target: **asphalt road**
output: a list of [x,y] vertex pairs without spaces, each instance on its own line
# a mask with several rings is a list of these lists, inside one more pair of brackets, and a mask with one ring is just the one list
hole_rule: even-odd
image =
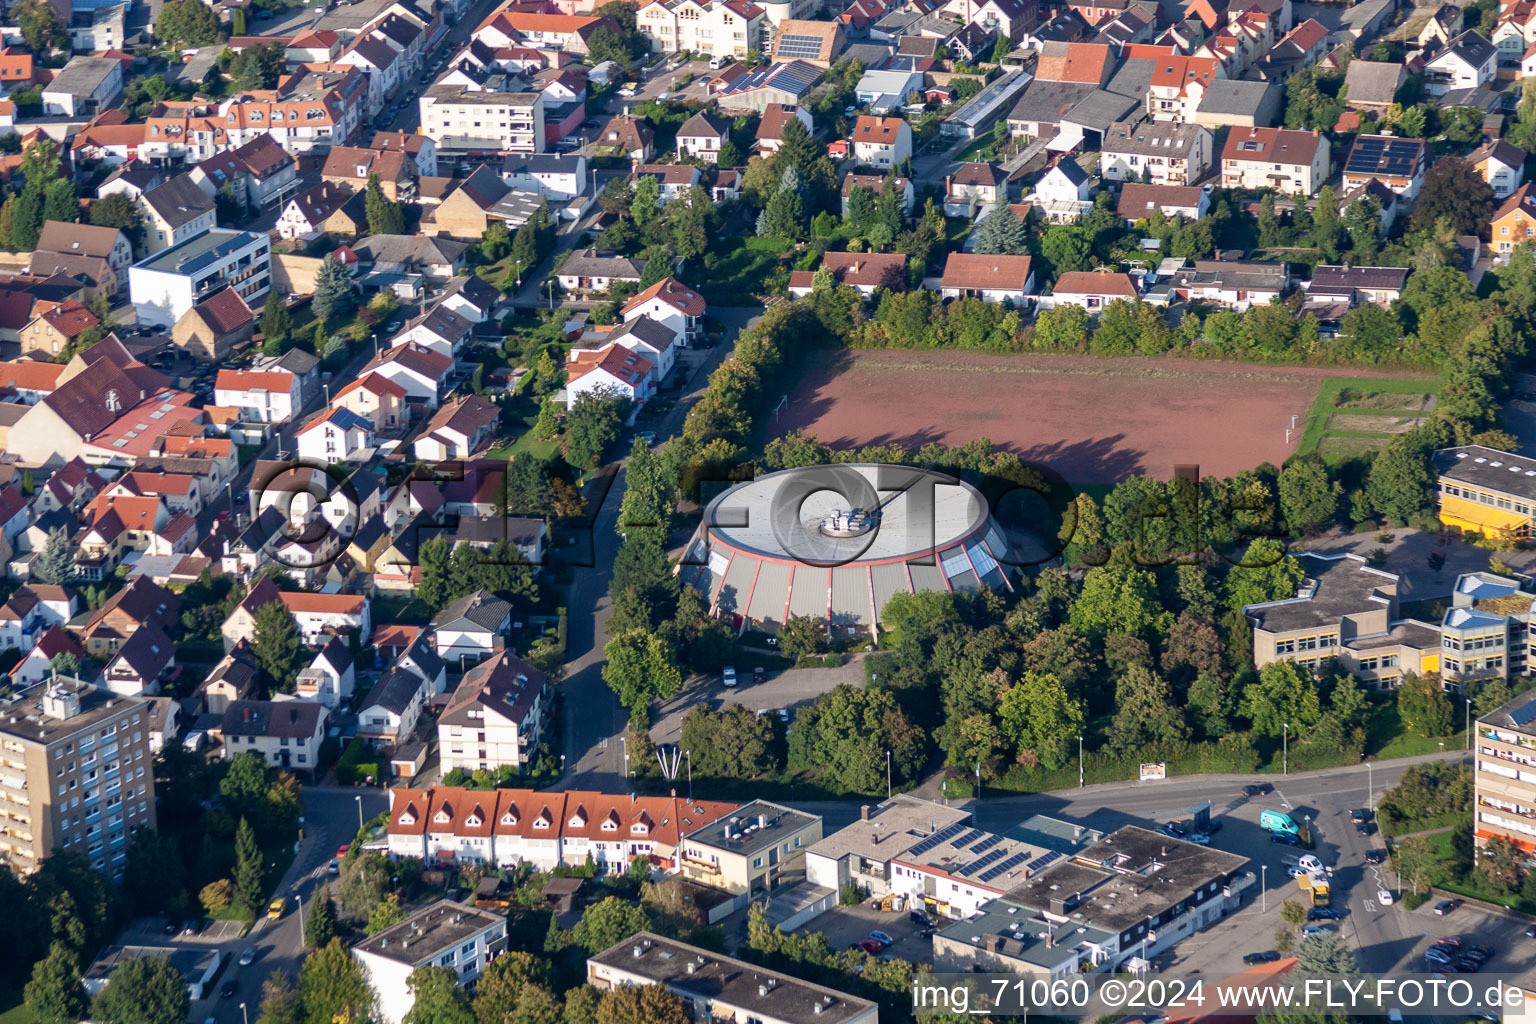
[[[580,563],[565,597],[569,611],[565,680],[560,684],[563,706],[562,760],[567,773],[550,788],[580,788],[614,792],[624,789],[625,752],[622,740],[628,718],[601,676],[607,621],[612,611],[607,596],[613,559],[621,542],[615,527],[624,484],[623,465],[615,464],[612,474],[595,481],[587,490],[592,523],[589,534],[578,539]],[[710,372],[732,351],[737,334],[756,320],[759,310],[742,308],[714,308],[709,312],[726,324],[726,341],[701,353],[703,359],[694,363],[682,396],[658,422],[639,421],[636,428],[655,430],[660,443],[680,432],[685,414],[702,394]]]

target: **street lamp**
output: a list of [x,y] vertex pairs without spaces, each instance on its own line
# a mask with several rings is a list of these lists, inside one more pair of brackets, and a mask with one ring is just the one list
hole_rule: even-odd
[[1470,751],[1472,747],[1471,719],[1470,718],[1470,695],[1465,695],[1466,707],[1466,721],[1467,743],[1467,750]]
[[364,826],[363,813],[360,794],[354,797],[357,806],[359,822],[359,833],[363,830]]
[[688,775],[688,799],[691,804],[692,800],[691,771],[691,750],[687,750],[685,753],[687,757],[687,761],[688,767],[687,771]]
[[1288,775],[1288,721],[1283,724],[1283,775]]
[[981,763],[978,761],[976,765],[976,786],[975,801],[973,807],[973,826],[974,828],[979,820],[979,804],[981,797],[981,772],[980,774]]
[[303,903],[303,895],[301,890],[296,885],[295,890],[295,895],[298,906],[298,916],[300,928],[299,947],[302,949],[305,943],[305,934]]
[[1085,782],[1083,752],[1083,736],[1078,736],[1079,750],[1079,787],[1084,788]]
[[248,1019],[247,1004],[243,1001],[240,1005],[242,1012],[242,1016],[245,1024],[248,1024]]
[[1261,912],[1267,912],[1267,864],[1261,864]]
[[887,800],[889,801],[892,795],[891,774],[891,752],[888,748],[885,753],[887,765]]
[[621,736],[620,738],[623,745],[624,753],[624,773],[627,780],[629,777],[629,762],[630,758],[627,748],[627,736]]

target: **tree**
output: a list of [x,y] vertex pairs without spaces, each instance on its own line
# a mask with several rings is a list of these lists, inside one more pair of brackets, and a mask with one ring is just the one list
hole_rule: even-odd
[[1454,710],[1438,677],[1405,674],[1397,690],[1397,704],[1399,717],[1404,725],[1421,737],[1436,737],[1448,735],[1453,729]]
[[873,220],[875,209],[874,198],[870,191],[861,185],[855,184],[850,188],[847,200],[848,213],[846,219],[848,226],[856,231],[861,231]]
[[633,188],[633,195],[628,211],[637,226],[643,229],[659,219],[661,212],[661,197],[659,181],[655,175],[644,175],[639,177]]
[[806,234],[807,217],[803,198],[797,189],[782,187],[769,201],[758,221],[756,232],[760,235],[793,240],[803,239]]
[[629,37],[604,25],[601,25],[591,33],[587,43],[587,58],[593,61],[595,65],[604,61],[613,61],[626,66],[633,58],[633,48]]
[[1144,664],[1134,663],[1127,667],[1118,681],[1115,692],[1116,714],[1112,725],[1113,744],[1117,749],[1131,751],[1181,740],[1187,736],[1188,730],[1168,682]]
[[1007,203],[997,203],[987,217],[982,220],[977,230],[976,252],[986,254],[1022,254],[1028,252],[1028,232]]
[[305,939],[308,945],[317,949],[323,947],[338,936],[339,929],[329,884],[326,884],[311,902],[308,916],[305,922]]
[[[36,249],[44,217],[44,195],[30,187],[25,187],[17,197],[9,236],[12,248],[21,251],[28,251]],[[199,2],[199,0],[189,0],[189,2]]]
[[199,47],[209,45],[217,41],[219,30],[217,17],[212,10],[198,0],[171,0],[162,6],[155,27],[155,35],[161,41]]
[[241,818],[236,834],[236,862],[234,870],[234,906],[244,911],[248,917],[253,917],[264,906],[266,894],[263,857],[254,832],[247,819]]
[[1315,680],[1310,671],[1290,661],[1278,661],[1265,666],[1260,671],[1258,680],[1243,688],[1239,712],[1251,720],[1254,733],[1260,736],[1279,737],[1287,734],[1293,739],[1305,734],[1322,716],[1321,698]]
[[1239,610],[1249,605],[1292,598],[1306,575],[1298,560],[1286,553],[1283,543],[1272,538],[1260,537],[1251,542],[1239,564],[1233,568],[1227,579],[1228,600],[1231,607]]
[[1343,487],[1337,482],[1330,482],[1326,466],[1320,454],[1315,451],[1292,457],[1281,470],[1277,482],[1281,509],[1290,530],[1300,533],[1309,533],[1330,525],[1336,517]]
[[402,1017],[402,1024],[476,1024],[467,993],[458,983],[458,974],[453,968],[437,966],[415,968],[407,979],[407,986],[413,996],[412,1008]]
[[302,1012],[301,1024],[335,1024],[339,1021],[359,1021],[371,1015],[374,999],[360,966],[341,939],[336,938],[315,953],[305,958],[300,969],[297,991]]
[[284,69],[285,47],[280,43],[244,47],[236,59],[232,68],[235,85],[242,90],[262,90],[275,88]]
[[417,596],[429,609],[439,610],[452,600],[450,593],[449,571],[453,549],[444,534],[437,534],[421,545],[418,550],[418,560],[422,578],[417,590]]
[[1304,976],[1347,975],[1358,973],[1359,965],[1354,952],[1346,945],[1342,935],[1335,932],[1322,932],[1304,937],[1297,951],[1297,971]]
[[793,662],[804,656],[819,654],[828,648],[825,623],[807,616],[789,615],[777,633],[782,654]]
[[72,580],[75,574],[73,555],[60,527],[49,530],[49,538],[42,551],[31,567],[31,578],[40,583],[52,585],[62,585]]
[[[310,305],[319,325],[327,325],[334,318],[343,317],[351,313],[355,305],[353,284],[346,270],[330,255],[326,255],[316,276],[315,291]],[[187,0],[187,2],[198,2],[198,0]]]
[[278,290],[272,290],[265,301],[260,320],[260,329],[267,340],[278,339],[279,344],[287,340],[292,330],[292,319],[285,302]]
[[1171,618],[1162,608],[1157,596],[1156,580],[1149,571],[1115,561],[1108,565],[1089,569],[1084,578],[1082,589],[1071,605],[1069,616],[1072,626],[1080,633],[1093,639],[1101,639],[1111,632],[1146,638],[1153,631],[1161,618]]
[[89,208],[89,220],[91,224],[99,226],[115,227],[125,232],[133,242],[137,242],[143,235],[143,214],[126,193],[117,192],[92,202]]
[[257,662],[268,677],[273,689],[283,692],[292,692],[303,658],[302,640],[296,620],[285,604],[279,600],[273,600],[258,608],[255,615],[255,633],[252,648]]
[[348,916],[355,920],[369,920],[374,909],[385,897],[389,890],[389,870],[383,856],[366,852],[354,858],[350,856],[343,861],[339,879],[339,890],[343,906]]
[[1027,672],[1005,692],[998,710],[1004,735],[1020,753],[1031,751],[1045,769],[1054,770],[1065,764],[1070,754],[1071,739],[1081,735],[1085,716],[1085,704],[1073,698],[1059,679],[1050,674]]
[[1432,500],[1432,480],[1424,454],[1409,447],[1400,436],[1375,456],[1367,473],[1364,498],[1370,508],[1394,522],[1405,523],[1413,516],[1427,508]]
[[702,706],[693,707],[684,717],[680,745],[691,752],[694,770],[702,777],[749,779],[764,775],[781,767],[773,725],[767,716],[755,714],[742,705],[729,704],[717,712]]
[[263,995],[256,1024],[300,1024],[300,1010],[293,985],[285,971],[275,969],[262,986]]
[[551,981],[549,962],[522,951],[508,951],[490,963],[477,981],[473,1007],[477,1024],[502,1024],[514,1012],[525,989],[531,985],[549,985]]
[[1041,253],[1049,262],[1057,275],[1068,272],[1088,269],[1092,247],[1091,240],[1081,228],[1067,225],[1055,225],[1047,229],[1041,243]]
[[647,1024],[690,1024],[694,1019],[692,1011],[667,988],[661,985],[632,986],[623,984],[603,994],[597,1008],[594,1024],[634,1024],[641,1021]]
[[366,934],[372,936],[381,932],[405,919],[405,915],[400,906],[398,893],[391,892],[373,908],[365,929]]
[[233,897],[233,884],[228,878],[216,880],[205,885],[199,892],[199,901],[210,916],[221,913],[226,910],[232,905]]
[[629,401],[622,396],[605,393],[583,392],[566,413],[565,436],[567,453],[572,466],[583,470],[597,467],[604,451],[618,438],[629,407]]
[[587,907],[571,933],[572,941],[592,956],[617,944],[632,935],[649,927],[648,917],[641,908],[627,900],[611,896]]
[[365,195],[365,211],[369,232],[373,234],[403,234],[405,227],[404,207],[400,204],[390,202],[383,193],[380,175],[375,172],[368,177]]
[[16,25],[21,29],[23,39],[28,49],[40,55],[44,54],[51,46],[62,46],[68,42],[67,28],[48,0],[22,0],[13,7],[11,12]]
[[895,780],[909,778],[921,769],[925,750],[924,734],[899,707],[889,690],[868,690],[841,684],[819,698],[809,707],[801,710],[789,731],[791,767],[821,766],[829,783],[849,792],[870,793],[884,790],[886,775],[886,750],[891,751],[891,766]]
[[1485,235],[1494,204],[1494,196],[1491,188],[1481,173],[1467,161],[1455,156],[1445,156],[1435,161],[1426,173],[1413,214],[1413,228],[1435,230],[1443,217],[1457,234]]
[[633,720],[642,719],[653,700],[673,695],[681,688],[682,677],[671,648],[659,634],[634,628],[616,636],[603,648],[606,660],[601,675],[629,711]]
[[48,955],[34,965],[31,976],[24,989],[24,1004],[40,1024],[75,1024],[85,1017],[88,1004],[83,984],[79,955],[65,943],[54,941],[50,947]]
[[101,1024],[183,1024],[191,1006],[185,978],[166,957],[145,957],[126,960],[116,967],[109,983],[94,1000],[91,1007],[91,1019]]
[[46,188],[43,215],[45,221],[51,220],[72,223],[80,220],[79,194],[74,182],[67,179],[58,179],[49,183]]
[[169,835],[144,826],[132,829],[127,847],[123,878],[123,890],[133,909],[138,913],[147,914],[158,912],[183,895],[182,889],[185,870],[180,849]]

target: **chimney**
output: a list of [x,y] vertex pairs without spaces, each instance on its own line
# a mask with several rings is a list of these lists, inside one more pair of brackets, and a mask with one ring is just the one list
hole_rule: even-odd
[[867,804],[863,804],[860,809],[860,820],[868,821],[870,817],[870,806]]
[[759,828],[767,828],[767,817],[764,813],[757,816],[757,823]]

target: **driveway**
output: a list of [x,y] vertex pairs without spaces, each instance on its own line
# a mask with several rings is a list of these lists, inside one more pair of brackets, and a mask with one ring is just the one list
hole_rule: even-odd
[[718,674],[695,677],[678,694],[659,705],[651,736],[654,743],[676,743],[680,737],[683,717],[694,707],[702,705],[718,711],[728,705],[737,704],[754,711],[774,712],[784,708],[792,717],[796,710],[843,683],[862,688],[864,682],[863,666],[856,660],[837,668],[816,668],[790,669],[768,673],[764,683],[752,683],[752,659],[748,654],[737,663],[738,685],[732,689],[724,687]]

